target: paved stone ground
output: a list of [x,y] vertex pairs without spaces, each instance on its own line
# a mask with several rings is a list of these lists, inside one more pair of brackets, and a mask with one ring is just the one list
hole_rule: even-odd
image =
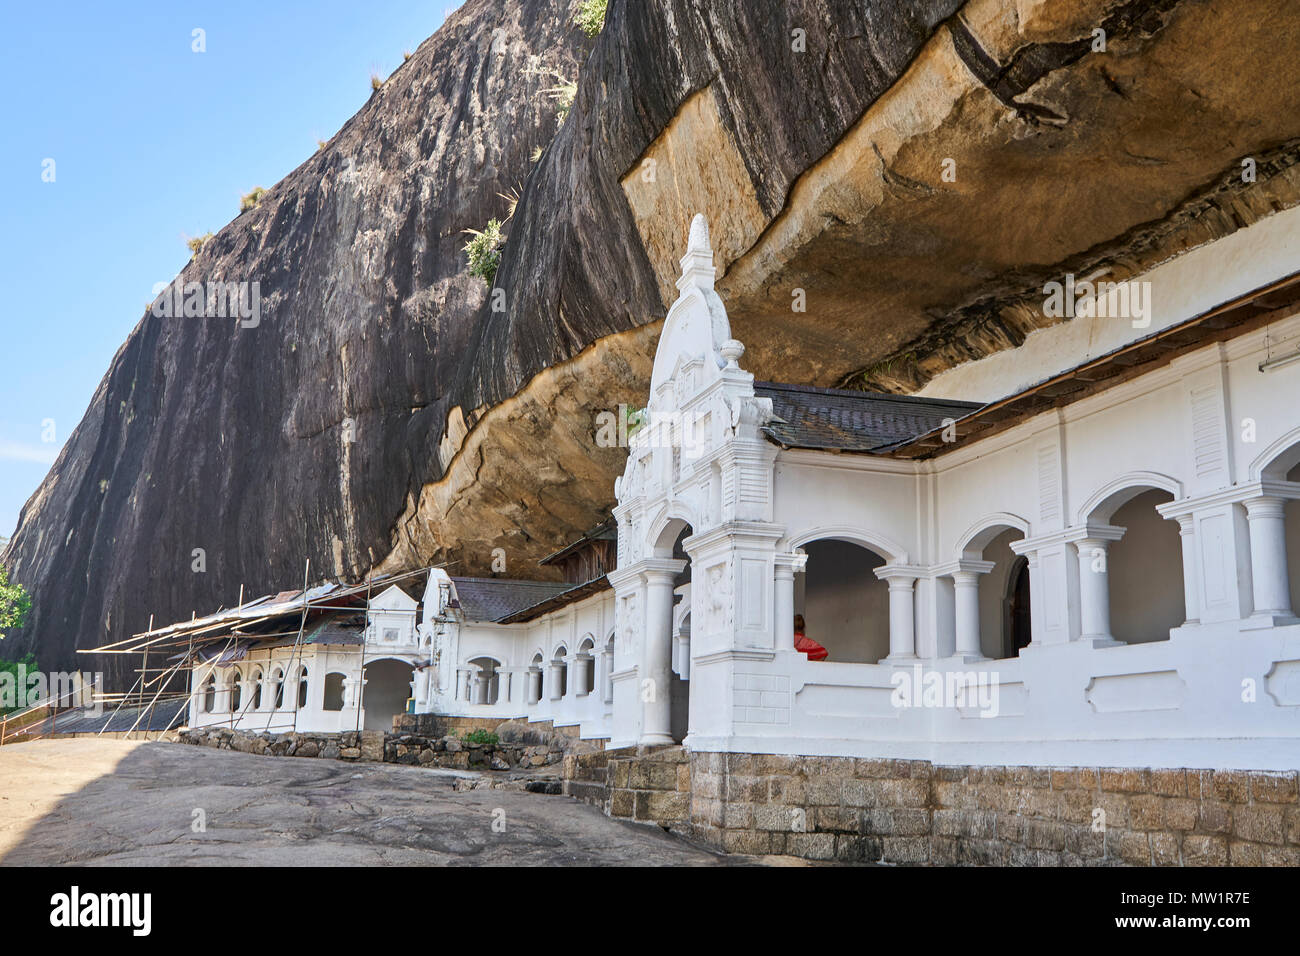
[[[393,765],[299,758],[276,758],[169,743],[77,738],[0,746],[0,865],[164,865],[649,865],[710,866],[758,862],[752,858],[717,856],[657,829],[611,820],[595,808],[564,797],[495,789],[454,790],[459,773]],[[196,808],[205,811],[207,832],[192,832]],[[504,820],[504,832],[493,832],[493,817]]]

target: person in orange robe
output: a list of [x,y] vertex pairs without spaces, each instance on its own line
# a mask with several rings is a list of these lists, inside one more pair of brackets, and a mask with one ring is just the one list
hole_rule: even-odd
[[810,661],[818,661],[825,660],[828,655],[827,650],[817,642],[805,636],[805,622],[802,614],[796,614],[794,618],[794,644],[796,650],[807,655]]

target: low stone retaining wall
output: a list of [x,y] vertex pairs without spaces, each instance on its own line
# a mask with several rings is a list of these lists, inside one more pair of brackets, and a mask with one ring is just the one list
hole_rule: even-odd
[[713,753],[686,754],[678,749],[638,754],[634,749],[565,758],[564,793],[600,806],[608,815],[660,824],[724,852],[792,855],[815,860],[946,865],[1300,865],[1300,784],[1295,773],[1144,769],[936,766],[926,761]]
[[912,864],[1059,865],[1300,865],[1300,795],[1296,773],[1140,769],[935,766],[925,761],[696,753],[691,757],[692,829],[696,839],[729,852],[791,854],[812,859]]
[[545,726],[534,726],[518,721],[490,722],[485,726],[464,727],[465,732],[490,731],[498,735],[498,744],[472,743],[453,733],[433,735],[447,726],[446,721],[463,721],[468,718],[441,718],[421,713],[416,720],[411,714],[394,722],[396,727],[421,727],[425,732],[344,731],[339,734],[259,734],[222,727],[200,727],[178,733],[180,743],[280,757],[320,757],[440,767],[457,770],[530,770],[559,763],[567,753],[594,753],[594,745]]
[[379,731],[345,732],[334,734],[299,733],[277,734],[257,734],[214,727],[181,731],[179,741],[183,743],[275,756],[319,757],[347,760],[360,760],[457,769],[502,771],[537,768],[559,763],[566,753],[565,749],[552,743],[528,744],[502,741],[495,745],[469,743],[456,736],[430,737],[404,733],[392,734]]

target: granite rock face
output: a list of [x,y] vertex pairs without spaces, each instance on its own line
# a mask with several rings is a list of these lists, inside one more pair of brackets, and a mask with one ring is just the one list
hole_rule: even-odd
[[[571,27],[576,0],[469,0],[323,149],[207,243],[181,279],[260,282],[262,321],[144,318],[115,358],[85,417],[24,513],[4,560],[37,599],[32,622],[7,640],[6,655],[34,647],[46,667],[74,667],[73,651],[236,600],[236,596],[299,586],[308,558],[313,581],[447,561],[454,574],[484,573],[501,547],[511,576],[537,576],[536,560],[600,518],[625,454],[595,441],[599,413],[644,404],[653,351],[691,213],[709,216],[722,294],[751,372],[776,381],[913,391],[945,368],[1011,346],[1045,322],[1031,295],[1045,279],[1104,267],[1119,279],[1300,201],[1300,116],[1290,99],[1300,72],[1300,12],[1283,0],[801,0],[612,0],[605,29],[593,42]],[[519,193],[493,295],[466,271],[463,231],[505,216],[507,191]],[[576,78],[576,101],[557,133],[552,88]],[[1242,159],[1257,160],[1256,181],[1241,180]],[[196,548],[204,549],[206,573],[191,571]]]

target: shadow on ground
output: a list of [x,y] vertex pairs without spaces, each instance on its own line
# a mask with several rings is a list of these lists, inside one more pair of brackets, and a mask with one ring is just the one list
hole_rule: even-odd
[[355,764],[322,759],[275,758],[168,743],[78,738],[4,746],[0,755],[0,865],[251,865],[324,866],[351,865],[636,865],[703,866],[754,863],[753,859],[718,856],[657,829],[608,819],[594,807],[563,797],[495,789],[453,790],[458,774],[389,764]]

